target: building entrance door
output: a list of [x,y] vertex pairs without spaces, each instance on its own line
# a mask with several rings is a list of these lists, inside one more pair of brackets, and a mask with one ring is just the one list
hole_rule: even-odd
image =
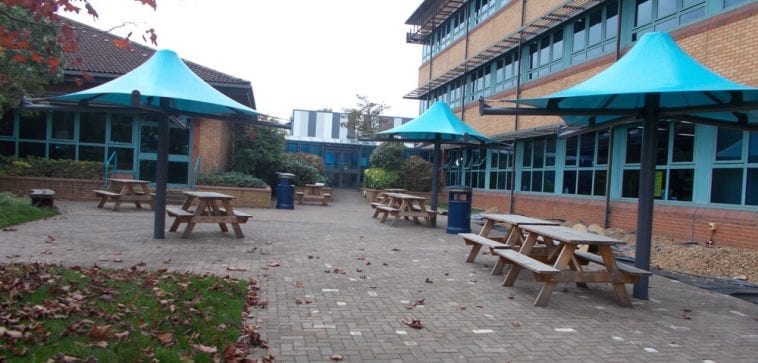
[[[190,150],[190,128],[170,127],[169,134],[168,183],[178,186],[188,186],[189,176]],[[139,145],[139,154],[138,179],[154,181],[156,176],[158,137],[159,126],[157,122],[146,120],[140,120]]]
[[336,147],[326,147],[324,154],[324,162],[327,176],[330,180],[330,184],[333,188],[346,189],[356,189],[358,185],[360,171],[359,164],[360,148]]

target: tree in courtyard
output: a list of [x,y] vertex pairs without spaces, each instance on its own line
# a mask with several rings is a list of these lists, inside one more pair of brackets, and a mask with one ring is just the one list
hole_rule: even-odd
[[[78,44],[73,27],[57,14],[61,12],[78,13],[83,10],[96,19],[98,14],[94,7],[86,0],[0,0],[0,115],[9,109],[17,106],[24,95],[41,93],[44,86],[61,80],[64,66],[64,54],[78,52]],[[153,29],[148,29],[143,37],[148,38],[157,46],[157,36]],[[155,10],[158,0],[134,0],[142,4],[150,6]],[[116,40],[114,45],[120,47],[128,47],[128,38]]]
[[344,110],[347,115],[347,121],[341,125],[355,131],[354,136],[356,138],[372,134],[378,131],[382,117],[380,115],[385,111],[389,109],[389,106],[382,103],[378,103],[370,100],[364,95],[356,95],[359,101],[356,108],[349,108]]
[[285,139],[282,131],[276,128],[264,126],[238,125],[237,127],[232,156],[232,170],[239,171],[257,177],[265,181],[272,186],[276,185],[277,177],[276,172],[282,171],[284,164],[285,157],[284,153],[285,145]]

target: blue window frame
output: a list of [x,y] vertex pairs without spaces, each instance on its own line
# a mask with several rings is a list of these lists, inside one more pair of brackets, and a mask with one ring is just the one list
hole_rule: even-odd
[[758,206],[758,132],[750,132],[732,129],[719,128],[716,133],[716,151],[714,157],[711,178],[711,188],[710,203],[741,205]]
[[556,159],[556,140],[555,136],[551,136],[532,139],[521,143],[523,148],[521,167],[520,191],[537,192],[555,193]]
[[489,171],[489,178],[488,189],[495,190],[512,190],[512,179],[514,159],[513,156],[513,152],[504,150],[489,150],[490,155],[489,156],[490,163],[488,173]]
[[569,194],[605,196],[609,150],[609,131],[606,130],[566,138],[564,167],[563,174],[563,194]]
[[706,0],[635,0],[635,7],[634,27],[631,40],[635,41],[641,37],[645,33],[653,31],[669,31],[700,19],[706,17]]

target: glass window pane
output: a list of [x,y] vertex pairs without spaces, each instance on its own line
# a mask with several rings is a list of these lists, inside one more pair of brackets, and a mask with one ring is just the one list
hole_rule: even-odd
[[526,167],[531,167],[532,163],[532,158],[533,142],[529,141],[524,144],[524,150],[523,163],[522,165]]
[[641,26],[650,23],[652,20],[652,0],[637,0],[635,19],[635,27]]
[[565,171],[563,179],[563,194],[576,194],[576,178],[577,172],[572,170],[573,171]]
[[586,44],[585,43],[585,22],[584,18],[577,20],[574,24],[573,46],[572,47],[574,52],[585,48]]
[[540,45],[540,56],[539,54],[540,65],[545,65],[549,63],[551,58],[550,57],[550,37],[546,37],[541,40]]
[[624,170],[623,174],[622,189],[622,197],[629,198],[637,198],[639,190],[639,178],[640,170]]
[[680,23],[682,24],[686,24],[698,19],[699,19],[705,16],[705,7],[701,7],[696,9],[695,9],[684,14],[680,17]]
[[552,193],[556,192],[555,191],[555,171],[551,170],[546,170],[544,173],[543,192]]
[[133,115],[129,114],[111,114],[111,134],[110,138],[112,142],[132,143],[132,135]]
[[592,183],[593,171],[589,170],[583,170],[579,172],[577,188],[577,194],[584,195],[591,195],[593,190]]
[[593,195],[598,196],[605,196],[606,184],[606,178],[607,174],[606,171],[597,170],[595,173],[593,192]]
[[750,132],[749,137],[749,141],[748,162],[751,163],[758,163],[758,131]]
[[642,127],[635,127],[627,130],[626,149],[626,163],[631,164],[640,163],[641,151],[641,141]]
[[595,135],[596,134],[592,133],[581,135],[580,142],[580,148],[579,167],[590,167],[594,165],[595,143]]
[[741,160],[742,156],[742,152],[743,132],[740,130],[724,128],[718,128],[716,158],[717,161],[728,160]]
[[156,180],[156,160],[140,160],[139,169],[139,179],[143,180],[152,181]]
[[597,12],[590,15],[589,19],[588,40],[588,45],[598,44],[602,39],[602,12]]
[[9,110],[3,114],[0,120],[0,135],[5,136],[14,136],[14,111]]
[[667,175],[666,170],[659,170],[661,169],[655,171],[654,178],[655,176],[654,185],[654,189],[653,191],[655,199],[664,199],[664,193],[667,188]]
[[79,138],[80,142],[99,143],[105,143],[106,113],[80,113],[80,119]]
[[543,181],[543,173],[540,169],[540,171],[534,171],[532,174],[532,186],[531,190],[534,191],[540,192],[542,191]]
[[555,165],[556,153],[556,139],[551,137],[546,140],[545,164],[545,166],[553,166]]
[[658,0],[657,7],[657,18],[662,18],[672,14],[676,11],[676,0]]
[[[140,151],[147,153],[156,153],[158,144],[158,126],[144,126],[144,124],[141,128],[140,143]],[[302,145],[302,152],[309,152],[305,149],[307,145]]]
[[171,128],[169,131],[169,154],[189,155],[189,137],[190,131],[189,129]]
[[714,169],[713,172],[711,182],[711,203],[741,204],[742,194],[742,189],[743,169],[732,169],[722,168],[720,169]]
[[43,112],[23,112],[19,120],[19,137],[22,139],[45,140],[47,132],[47,113]]
[[116,153],[116,160],[117,162],[116,169],[121,170],[134,170],[134,149],[130,148],[109,148],[109,154]]
[[188,163],[184,162],[171,162],[171,160],[168,164],[168,172],[167,179],[168,183],[177,184],[187,184],[188,180]]
[[574,136],[566,139],[566,152],[565,165],[577,165],[577,151],[578,137]]
[[73,140],[74,136],[75,122],[75,112],[53,112],[52,117],[52,138],[56,139]]
[[105,152],[104,147],[94,146],[79,146],[79,155],[78,160],[94,161],[105,162]]
[[666,165],[668,162],[669,131],[669,123],[663,123],[657,127],[657,140],[656,165]]
[[747,171],[746,199],[745,204],[748,205],[758,205],[758,168],[752,168]]
[[673,162],[693,162],[694,147],[695,125],[690,123],[677,123],[675,126],[675,131],[673,143],[672,158]]
[[15,156],[16,146],[15,142],[13,141],[0,141],[0,155],[7,156]]
[[49,159],[61,159],[76,160],[76,149],[75,145],[69,144],[49,144]]
[[597,165],[607,165],[608,161],[609,145],[609,131],[598,132],[598,138],[597,161]]
[[521,190],[524,191],[530,191],[531,183],[531,172],[527,171],[523,171],[522,173],[521,180]]
[[533,168],[542,168],[544,164],[544,157],[545,139],[537,139],[534,143],[534,147]]
[[[682,8],[685,9],[695,5],[704,3],[706,1],[702,0],[683,0],[683,4]],[[743,0],[738,0],[741,1],[745,1]]]
[[618,11],[617,4],[613,3],[615,4],[611,4],[607,7],[606,14],[606,22],[605,39],[609,39],[614,37],[617,35],[618,21]]
[[694,179],[694,169],[674,169],[669,171],[670,181],[668,185],[668,200],[692,201],[692,194]]
[[19,158],[22,158],[30,156],[38,157],[43,158],[46,156],[46,143],[30,142],[19,142]]
[[553,32],[552,56],[552,60],[554,61],[562,58],[563,52],[563,34],[561,30],[554,33]]

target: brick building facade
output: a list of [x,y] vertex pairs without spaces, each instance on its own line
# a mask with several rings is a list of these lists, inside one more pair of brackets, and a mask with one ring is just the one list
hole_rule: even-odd
[[[527,116],[480,116],[477,101],[480,97],[497,106],[497,100],[543,96],[572,86],[598,73],[624,54],[644,32],[659,31],[669,32],[679,45],[703,65],[734,81],[753,86],[758,85],[758,47],[754,37],[758,28],[758,2],[746,0],[425,0],[406,22],[412,26],[406,41],[422,45],[422,63],[419,68],[418,87],[405,97],[420,100],[422,111],[434,101],[446,101],[464,121],[480,131],[513,146],[507,150],[462,149],[447,151],[445,178],[448,184],[467,184],[474,188],[473,206],[542,217],[585,222],[634,230],[636,222],[636,189],[639,172],[639,125],[627,125],[568,137],[560,135],[564,124],[559,117]],[[758,248],[754,236],[758,231],[758,132],[739,131],[703,125],[669,122],[660,124],[658,152],[654,233],[683,241],[705,242],[711,239],[722,245]],[[717,224],[715,233],[708,229],[708,222]]]

